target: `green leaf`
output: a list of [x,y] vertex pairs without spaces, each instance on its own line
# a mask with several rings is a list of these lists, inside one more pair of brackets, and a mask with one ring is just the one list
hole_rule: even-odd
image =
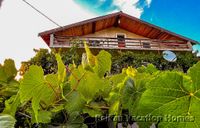
[[92,67],[96,66],[95,65],[96,58],[95,57],[91,52],[87,44],[86,43],[85,41],[84,44],[84,45],[87,57],[88,64]]
[[135,68],[129,67],[126,69],[126,74],[130,77],[134,78],[135,74],[136,76],[137,70]]
[[84,70],[81,65],[80,67],[79,65],[78,69],[74,69],[71,75],[69,80],[70,82],[72,87],[70,88],[77,90],[84,99],[85,100],[88,102],[89,102],[93,99],[96,94],[102,90],[104,90],[108,85],[106,80],[102,79],[100,79],[98,75],[95,73],[88,71]]
[[56,74],[49,74],[45,76],[45,79],[48,84],[53,90],[54,92],[57,96],[57,99],[59,95],[61,90],[60,89],[59,80],[58,79],[58,75]]
[[88,128],[88,126],[86,124],[80,123],[79,124],[75,123],[74,124],[72,123],[70,124],[66,124],[66,127],[63,128]]
[[71,113],[76,111],[81,112],[84,107],[85,102],[82,98],[78,92],[74,91],[69,97],[67,102],[65,106],[65,110],[66,109],[68,113]]
[[102,113],[101,109],[99,109],[95,108],[97,109],[85,108],[83,109],[83,113],[88,113],[91,117],[95,117],[101,115],[102,115]]
[[152,75],[145,73],[137,73],[137,75],[133,78],[127,77],[124,83],[125,85],[124,90],[123,88],[122,98],[122,102],[123,108],[128,109],[130,114],[134,116],[137,111],[138,104],[140,100],[141,96],[146,89],[146,88],[148,81],[150,81],[153,77]]
[[138,72],[142,73],[146,73],[153,74],[153,73],[158,71],[158,69],[152,64],[148,64],[147,66],[143,66],[143,64],[141,67],[137,68]]
[[110,107],[109,112],[110,115],[114,115],[117,116],[121,114],[120,109],[120,105],[121,105],[119,100],[115,101]]
[[[35,116],[32,116],[31,121],[33,123],[50,123],[51,122],[52,114],[52,113],[48,111],[39,111],[38,114],[38,119],[37,120],[39,121],[36,121]],[[34,115],[34,114],[33,113],[33,115]]]
[[137,92],[138,94],[137,89],[135,86],[135,85],[134,81],[130,78],[129,78],[125,81],[124,85],[125,83],[125,86],[122,93],[122,102],[123,108],[128,109],[133,107],[134,109],[134,103],[136,100],[137,97],[138,99]]
[[15,123],[16,121],[12,116],[5,114],[1,114],[0,117],[0,127],[3,128],[14,128]]
[[3,82],[7,82],[7,76],[4,70],[4,68],[0,63],[0,81]]
[[5,101],[5,107],[3,112],[4,114],[8,114],[14,117],[18,107],[19,107],[20,103],[20,98],[19,93],[16,95],[14,95],[9,99]]
[[115,87],[117,87],[118,84],[124,81],[124,80],[127,75],[124,73],[119,73],[121,74],[116,74],[110,77],[109,80],[110,81],[112,86]]
[[199,62],[196,64],[188,70],[188,75],[190,76],[193,83],[193,87],[192,85],[193,89],[192,92],[199,91],[200,87],[200,79],[199,81],[200,77],[200,62]]
[[42,68],[37,66],[33,66],[35,65],[31,66],[30,65],[29,71],[24,75],[24,79],[21,81],[20,90],[20,99],[22,103],[31,100],[32,102],[32,107],[35,114],[36,122],[38,118],[38,112],[41,100],[47,106],[52,103],[55,98],[55,93],[52,88],[52,87],[47,84],[44,78],[44,73]]
[[82,59],[81,63],[84,69],[89,71],[93,71],[93,70],[88,61],[86,53],[83,53],[82,55]]
[[100,79],[97,75],[97,74],[90,72],[87,71],[84,75],[80,81],[80,82],[77,89],[87,102],[91,101],[93,98],[100,90],[101,88],[103,91],[105,84],[104,86],[104,81]]
[[62,104],[58,106],[54,106],[56,107],[50,110],[50,111],[54,113],[60,112],[60,111],[64,109],[64,104]]
[[70,113],[70,114],[68,118],[67,125],[66,123],[67,128],[87,128],[87,125],[84,124],[84,120],[83,116],[80,115],[80,112],[74,112]]
[[7,78],[11,79],[15,78],[15,77],[17,74],[17,69],[16,69],[14,61],[11,59],[6,59],[4,62],[4,70],[7,76]]
[[64,64],[62,60],[60,55],[58,54],[55,55],[56,57],[58,68],[58,73],[57,71],[58,76],[58,80],[61,82],[65,82],[64,81],[66,77],[66,69]]
[[19,83],[15,80],[11,79],[13,80],[10,80],[6,83],[2,83],[1,82],[2,86],[0,89],[0,96],[4,96],[9,97],[13,95],[16,95],[17,91],[18,93],[19,87]]
[[95,117],[100,116],[103,114],[103,109],[106,108],[106,103],[102,101],[100,102],[92,102],[94,101],[91,102],[88,104],[86,106],[83,110],[83,113],[88,113],[91,117]]
[[15,77],[17,74],[17,69],[16,69],[14,61],[11,59],[7,59],[4,61],[4,65],[2,65],[4,66],[0,65],[0,81],[6,82],[11,79],[15,78]]
[[[139,103],[137,113],[138,111],[138,115],[143,116],[151,115],[155,117],[162,117],[160,118],[155,118],[158,120],[153,120],[152,119],[148,122],[159,122],[158,125],[159,128],[170,128],[174,127],[179,128],[199,128],[200,124],[200,92],[198,91],[194,93],[187,90],[187,87],[183,87],[186,86],[195,86],[194,84],[188,85],[190,84],[183,84],[184,80],[184,78],[180,73],[172,72],[164,72],[150,82],[148,86],[146,91],[143,94]],[[200,85],[196,85],[198,88]],[[143,122],[144,125],[147,122]]]
[[94,70],[99,76],[100,78],[104,77],[105,73],[110,73],[111,67],[111,62],[112,64],[111,60],[111,56],[110,53],[107,52],[103,50],[96,56],[96,61],[95,65]]

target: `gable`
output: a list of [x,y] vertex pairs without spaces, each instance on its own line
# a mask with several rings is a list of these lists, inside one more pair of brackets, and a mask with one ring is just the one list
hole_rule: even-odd
[[113,27],[117,27],[140,36],[152,39],[167,40],[179,40],[187,42],[189,41],[192,43],[197,43],[197,42],[193,40],[174,33],[159,27],[146,22],[129,15],[122,12],[117,12],[119,13],[115,13],[104,16],[102,16],[95,18],[87,20],[73,24],[69,25],[63,27],[50,30],[40,33],[39,34],[49,46],[50,34],[53,34],[63,36],[83,36],[96,33],[97,32]]

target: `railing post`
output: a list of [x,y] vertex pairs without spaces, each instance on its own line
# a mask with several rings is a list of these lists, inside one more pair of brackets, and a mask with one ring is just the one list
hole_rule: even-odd
[[139,41],[141,49],[142,48],[143,48],[142,44],[142,40],[140,39]]
[[50,48],[53,47],[54,47],[54,34],[50,34]]
[[192,50],[192,45],[190,41],[187,42],[188,48]]
[[158,49],[161,49],[161,40],[158,39],[157,42],[158,40]]

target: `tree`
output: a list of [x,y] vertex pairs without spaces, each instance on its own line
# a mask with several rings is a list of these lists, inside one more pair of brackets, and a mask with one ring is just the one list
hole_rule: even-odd
[[27,61],[22,62],[22,64],[20,68],[20,75],[22,75],[29,69],[30,65],[37,65],[42,67],[44,71],[44,74],[56,73],[57,71],[57,64],[56,59],[54,54],[58,52],[60,54],[65,65],[67,65],[71,63],[80,64],[81,59],[80,56],[77,51],[77,47],[75,46],[67,50],[60,50],[62,49],[55,51],[57,50],[53,50],[49,51],[48,49],[38,49],[40,50],[34,49],[34,51],[36,54],[34,57]]

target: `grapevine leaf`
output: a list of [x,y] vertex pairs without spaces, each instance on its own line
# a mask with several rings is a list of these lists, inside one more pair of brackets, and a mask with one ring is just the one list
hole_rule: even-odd
[[137,70],[135,68],[129,67],[126,69],[126,74],[131,77],[134,78],[135,74],[136,76]]
[[55,106],[55,108],[51,109],[51,112],[56,113],[64,109],[64,104],[62,104],[58,106]]
[[20,104],[20,100],[19,93],[16,95],[14,95],[9,99],[5,101],[5,107],[3,112],[4,114],[8,114],[14,117],[18,107]]
[[101,109],[99,109],[95,108],[97,109],[85,108],[83,109],[83,113],[88,113],[91,117],[95,117],[101,115],[102,115],[102,113]]
[[102,101],[100,102],[91,102],[88,104],[86,106],[83,110],[83,113],[87,113],[92,117],[94,117],[102,115],[103,113],[102,109],[108,108],[106,107],[106,103]]
[[87,102],[91,101],[93,98],[100,90],[101,88],[103,91],[105,84],[104,86],[104,81],[100,79],[97,75],[97,74],[87,71],[84,75],[80,81],[79,85],[78,86],[78,90],[80,93],[84,98]]
[[138,72],[142,73],[146,73],[153,74],[153,73],[158,71],[158,69],[152,64],[148,64],[147,66],[143,66],[143,64],[141,67],[137,68]]
[[112,115],[118,116],[120,113],[120,101],[118,100],[114,102],[111,106],[109,110],[109,114]]
[[95,73],[88,71],[84,70],[82,66],[79,66],[78,69],[74,69],[69,79],[72,87],[70,88],[77,89],[80,94],[87,102],[91,101],[98,92],[100,92],[100,90],[103,90],[109,85],[105,83],[109,83],[106,80],[102,79],[100,79],[98,75]]
[[107,72],[109,73],[111,69],[111,62],[112,64],[111,60],[111,56],[110,53],[107,52],[103,50],[101,51],[100,52],[96,57],[96,61],[94,69],[97,74],[98,74],[101,79],[105,74]]
[[6,59],[4,62],[4,70],[7,76],[7,78],[12,79],[17,75],[17,69],[16,69],[14,61],[10,59]]
[[53,90],[57,97],[58,99],[58,94],[60,94],[60,88],[59,84],[58,75],[56,74],[49,74],[45,76],[45,79],[48,84]]
[[50,123],[51,122],[52,114],[51,112],[47,111],[38,111],[38,118],[36,122],[35,116],[32,116],[31,121],[33,123]]
[[78,124],[74,123],[75,124],[71,123],[73,124],[66,124],[66,127],[62,127],[65,128],[88,128],[88,126],[87,125],[82,123]]
[[91,67],[94,67],[95,65],[96,58],[95,57],[91,52],[87,44],[86,43],[85,41],[84,44],[84,45],[87,57],[88,62]]
[[0,90],[0,95],[3,96],[9,97],[16,94],[18,91],[19,87],[19,83],[15,80],[10,80],[6,83],[1,82],[3,83],[1,83],[2,86]]
[[[184,82],[184,78],[180,73],[172,72],[165,72],[160,75],[151,81],[150,81],[146,91],[143,94],[140,100],[138,107],[138,115],[142,116],[146,116],[151,115],[155,117],[161,117],[156,120],[151,119],[147,122],[155,122],[155,123],[159,122],[158,125],[159,128],[170,128],[174,127],[179,128],[199,128],[200,126],[200,111],[199,113],[200,108],[199,103],[200,105],[200,96],[199,92],[194,93],[187,90],[186,85],[189,86],[197,86],[199,87],[200,85],[195,85],[195,83],[190,85],[188,84],[184,85],[183,82]],[[143,122],[139,125],[144,126],[141,124],[146,124],[146,122]],[[198,72],[198,69],[193,72]],[[141,120],[144,121],[146,120]]]
[[69,112],[67,113],[77,112],[75,111],[81,112],[81,111],[84,107],[85,102],[82,98],[78,92],[74,91],[69,97],[67,102],[65,106],[65,109]]
[[115,103],[115,101],[118,101],[120,97],[120,94],[116,92],[113,91],[109,93],[109,97],[107,99],[108,103],[111,104]]
[[199,62],[196,64],[188,70],[188,75],[191,77],[193,84],[192,88],[193,86],[193,92],[198,91],[200,90],[200,79],[199,81],[200,75],[200,62]]
[[119,73],[121,74],[117,74],[110,77],[109,80],[112,86],[115,87],[120,83],[124,81],[124,80],[127,75],[124,73]]
[[15,77],[17,74],[17,69],[16,69],[14,61],[10,59],[6,59],[4,62],[4,65],[0,65],[0,81],[5,82],[6,82],[11,79],[15,78]]
[[82,56],[82,62],[81,60],[82,65],[85,70],[93,71],[92,67],[89,65],[88,59],[86,53],[83,53]]
[[99,91],[96,96],[99,96],[103,98],[108,98],[109,94],[112,89],[112,85],[110,83],[109,79],[105,78],[107,79],[103,79],[102,81],[102,85]]
[[48,82],[47,84],[44,78],[44,73],[42,68],[37,66],[33,66],[35,65],[31,66],[30,65],[29,71],[24,75],[24,79],[21,81],[20,90],[20,99],[22,103],[31,100],[32,102],[32,106],[35,116],[36,122],[38,117],[38,112],[40,101],[42,101],[47,105],[51,103],[54,100],[55,96],[54,92],[50,86],[48,86]]
[[6,74],[2,65],[0,63],[0,82],[7,82],[7,78]]
[[133,78],[127,77],[124,83],[125,85],[124,90],[123,88],[122,98],[122,102],[123,108],[128,109],[130,114],[133,115],[135,115],[137,109],[136,109],[140,100],[141,96],[146,89],[146,84],[153,76],[149,75],[151,74],[143,73],[137,73],[137,75]]
[[58,68],[58,73],[57,71],[58,77],[58,79],[61,84],[62,81],[63,83],[66,77],[66,71],[65,66],[62,60],[60,55],[58,54],[55,55],[56,57]]
[[0,114],[0,127],[3,128],[14,128],[14,127],[16,120],[11,116],[6,114],[2,114],[1,116]]
[[87,128],[87,125],[84,124],[84,119],[80,114],[79,112],[73,112],[71,113],[70,113],[67,124],[66,123],[67,128]]

